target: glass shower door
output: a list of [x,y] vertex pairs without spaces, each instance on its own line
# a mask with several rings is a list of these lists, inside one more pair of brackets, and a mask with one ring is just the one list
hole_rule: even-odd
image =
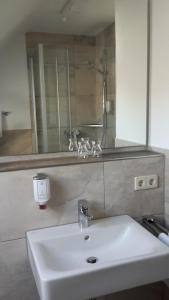
[[40,43],[34,54],[34,55],[29,58],[33,65],[32,68],[32,80],[34,88],[34,96],[31,101],[32,105],[34,108],[34,123],[36,123],[37,146],[39,153],[55,152],[62,151],[67,151],[68,147],[68,138],[71,134],[72,130],[72,114],[71,93],[71,89],[70,68],[72,69],[70,63],[71,49],[44,46]]
[[50,47],[44,46],[44,63],[46,99],[47,107],[47,116],[48,138],[49,152],[64,151],[68,149],[67,143],[68,137],[72,130],[72,122],[71,105],[70,82],[70,73],[69,54],[69,50],[64,48]]

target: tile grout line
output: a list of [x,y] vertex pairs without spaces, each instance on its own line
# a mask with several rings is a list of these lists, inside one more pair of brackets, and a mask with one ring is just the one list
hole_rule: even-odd
[[26,240],[26,237],[21,237],[19,238],[9,239],[5,240],[1,240],[0,243],[0,244],[3,243],[12,242],[22,240]]
[[104,193],[103,191],[104,199],[104,218],[106,215],[106,211],[105,207],[106,209],[105,196],[105,164],[103,161],[103,171],[102,169],[103,173],[103,187]]

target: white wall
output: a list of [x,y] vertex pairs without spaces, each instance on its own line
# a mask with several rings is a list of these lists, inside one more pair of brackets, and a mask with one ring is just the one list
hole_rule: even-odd
[[117,119],[116,128],[117,131],[116,138],[142,144],[145,144],[146,138],[146,100],[147,78],[146,76],[147,72],[147,0],[116,0],[116,13],[115,17],[116,29],[116,121]]
[[9,42],[3,43],[0,48],[0,111],[4,111],[11,112],[9,116],[5,118],[5,129],[31,129],[30,110],[30,106],[29,93],[28,82],[27,67],[26,54],[25,41],[24,34],[19,33],[13,35],[9,40]]
[[152,3],[151,43],[151,77],[150,100],[150,145],[156,147],[162,148],[169,149],[169,0],[154,0],[150,2]]

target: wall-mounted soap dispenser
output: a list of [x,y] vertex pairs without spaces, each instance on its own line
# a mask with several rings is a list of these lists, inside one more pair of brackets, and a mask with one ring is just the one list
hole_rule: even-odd
[[49,201],[50,197],[50,185],[49,178],[46,174],[40,173],[37,174],[37,175],[33,177],[33,183],[34,197],[35,201],[39,206],[40,209],[45,209],[47,206],[47,202]]

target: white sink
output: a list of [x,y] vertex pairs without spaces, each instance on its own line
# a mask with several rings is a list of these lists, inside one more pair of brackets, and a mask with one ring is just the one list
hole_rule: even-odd
[[[41,300],[83,300],[107,294],[140,285],[165,279],[169,277],[169,248],[152,235],[129,216],[118,216],[95,221],[81,233],[78,224],[73,224],[31,231],[27,233],[27,241],[29,258]],[[86,261],[89,257],[94,257],[91,264]]]

